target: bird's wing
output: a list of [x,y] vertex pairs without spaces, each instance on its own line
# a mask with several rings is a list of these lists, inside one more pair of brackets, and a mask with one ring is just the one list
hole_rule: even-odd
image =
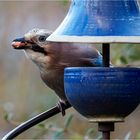
[[93,57],[91,54],[89,58],[89,56],[83,58],[82,56],[81,61],[81,63],[87,66],[89,66],[98,67],[103,66],[103,59],[102,55],[98,52],[98,54],[95,58],[94,54]]
[[94,58],[93,58],[90,60],[93,65],[98,66],[103,66],[103,58],[101,54],[99,53],[98,57]]

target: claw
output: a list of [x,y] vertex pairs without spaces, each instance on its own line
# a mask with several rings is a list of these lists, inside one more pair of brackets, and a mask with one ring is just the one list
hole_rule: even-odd
[[62,114],[62,116],[65,116],[66,112],[65,114],[65,103],[60,100],[57,104],[58,107]]
[[65,116],[66,112],[65,111],[67,105],[69,105],[69,102],[67,101],[58,100],[60,101],[57,103],[57,105],[62,114],[62,116]]

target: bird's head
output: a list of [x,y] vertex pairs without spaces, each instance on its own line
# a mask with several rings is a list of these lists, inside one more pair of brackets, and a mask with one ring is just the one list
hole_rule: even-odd
[[30,31],[23,36],[25,37],[15,39],[12,41],[12,45],[14,49],[24,49],[26,52],[26,50],[30,50],[35,52],[42,53],[45,55],[47,53],[42,46],[46,43],[46,39],[48,38],[51,33],[51,32],[44,29],[34,29]]
[[47,49],[43,46],[49,46],[45,44],[47,44],[47,43],[46,39],[48,38],[51,33],[51,32],[45,29],[32,29],[32,30],[25,34],[24,37],[15,39],[12,42],[12,47],[15,49],[20,50],[24,50],[27,56],[38,65],[40,66],[38,67],[47,66],[46,64],[48,60],[49,56],[48,55]]

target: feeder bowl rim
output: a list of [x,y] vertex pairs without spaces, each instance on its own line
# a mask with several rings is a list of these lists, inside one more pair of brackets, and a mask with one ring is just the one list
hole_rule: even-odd
[[67,71],[80,70],[109,70],[107,71],[112,70],[133,70],[131,71],[136,70],[140,70],[140,68],[138,67],[68,67],[63,70]]
[[128,44],[126,43],[139,44],[140,42],[140,36],[81,36],[65,35],[58,35],[53,34],[51,35],[47,38],[47,41],[52,42],[61,42],[76,43],[92,43],[96,44],[107,43],[123,43]]

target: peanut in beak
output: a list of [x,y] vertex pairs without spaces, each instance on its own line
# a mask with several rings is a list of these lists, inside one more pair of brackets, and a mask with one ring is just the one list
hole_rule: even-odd
[[12,43],[12,47],[15,49],[23,49],[26,44],[26,43],[21,42],[17,42],[13,41]]

